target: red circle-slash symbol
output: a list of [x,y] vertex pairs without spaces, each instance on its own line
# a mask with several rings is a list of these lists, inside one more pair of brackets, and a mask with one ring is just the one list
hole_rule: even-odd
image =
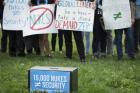
[[[30,13],[34,12],[35,11],[44,10],[38,17],[34,22],[35,23],[31,24],[31,29],[34,30],[42,30],[48,28],[52,25],[53,21],[53,13],[50,9],[43,7],[39,7],[41,8],[36,8],[31,10]],[[50,20],[51,20],[49,24],[46,24],[46,26],[35,28],[35,27],[37,23],[38,22],[42,19],[40,18],[44,16],[43,15],[47,14],[47,12],[51,14],[51,16]]]

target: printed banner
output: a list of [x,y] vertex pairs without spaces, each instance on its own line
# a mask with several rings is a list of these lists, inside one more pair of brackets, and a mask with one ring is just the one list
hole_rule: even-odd
[[131,26],[132,25],[131,22],[131,16],[130,5],[129,0],[104,0],[103,3],[103,18],[106,31],[107,30],[118,29],[127,28]]
[[44,93],[70,93],[70,72],[57,71],[37,70],[33,69],[35,70],[31,70],[30,73],[30,92],[32,93],[32,92],[34,93],[35,91],[41,93],[39,92]]
[[29,13],[29,0],[5,0],[4,14],[3,17],[3,29],[8,30],[14,30],[12,31],[19,30],[23,30],[27,22],[27,18]]
[[27,22],[26,27],[23,32],[23,36],[26,36],[35,34],[39,34],[52,33],[58,33],[57,29],[55,28],[54,19],[54,9],[55,5],[53,4],[49,4],[47,5],[43,5],[35,6],[30,9],[30,17],[28,19],[28,24]]
[[94,14],[95,2],[82,1],[68,0],[62,0],[58,3],[57,8],[56,19],[56,23],[55,25],[57,29],[71,30],[78,31],[92,32],[93,30]]

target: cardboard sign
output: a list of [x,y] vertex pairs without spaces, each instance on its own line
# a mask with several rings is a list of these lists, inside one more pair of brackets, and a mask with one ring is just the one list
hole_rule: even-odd
[[55,28],[54,19],[54,6],[56,5],[52,4],[47,4],[49,5],[43,5],[35,6],[30,9],[30,17],[28,19],[28,24],[27,22],[26,27],[23,32],[23,36],[26,36],[35,34],[39,34],[52,33],[58,33],[57,29]]
[[29,5],[29,0],[5,0],[5,4],[3,18],[3,29],[8,30],[14,30],[12,31],[19,30],[24,30],[22,29],[26,26],[28,14],[29,14],[29,7],[28,3]]
[[131,26],[132,25],[131,21],[131,17],[130,6],[129,0],[104,0],[103,3],[103,18],[105,26],[106,31],[107,30],[118,29],[127,28]]
[[[77,68],[73,68],[59,67],[43,67],[35,66],[37,67],[32,67],[29,72],[29,85],[30,93],[42,92],[49,93],[71,93],[73,91],[77,91],[77,89],[74,89],[77,88],[77,77],[74,76],[77,76]],[[75,88],[73,88],[74,86]]]
[[70,30],[79,31],[92,32],[93,30],[94,14],[94,10],[93,8],[95,7],[95,3],[93,2],[83,1],[67,0],[60,0],[60,1],[57,6],[56,21],[56,28],[59,29]]

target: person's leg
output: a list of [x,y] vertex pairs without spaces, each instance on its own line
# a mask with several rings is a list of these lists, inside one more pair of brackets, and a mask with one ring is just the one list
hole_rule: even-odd
[[112,31],[111,30],[107,30],[107,55],[113,55],[113,42]]
[[[99,57],[99,49],[100,49],[99,44],[100,44],[100,29],[101,29],[100,21],[99,21],[100,20],[100,16],[97,13],[95,13],[94,27],[93,27],[94,29],[93,29],[92,52],[94,57],[98,58]],[[96,11],[97,12],[97,11]]]
[[17,55],[20,56],[25,56],[25,45],[23,37],[22,31],[16,31],[16,35],[17,39],[16,37],[17,47]]
[[50,45],[49,43],[48,34],[44,34],[44,39],[45,49],[45,53],[47,56],[48,57],[52,57],[51,55],[50,48],[49,44]]
[[32,40],[32,44],[35,51],[37,55],[40,55],[40,50],[39,39],[40,35],[33,35]]
[[62,52],[63,42],[63,37],[64,31],[63,30],[59,30],[58,36],[59,40],[59,51]]
[[52,51],[55,51],[56,41],[57,34],[55,33],[52,34],[51,43],[52,47]]
[[139,38],[140,26],[140,22],[139,24],[140,20],[139,22],[137,18],[135,21],[133,34],[134,40],[134,47],[135,53],[138,53],[139,51],[138,44],[139,46],[138,42],[139,44]]
[[90,45],[90,32],[86,32],[85,34],[86,40],[86,52],[85,50],[87,56],[88,53],[89,55]]
[[39,36],[39,42],[40,52],[41,56],[45,56],[45,47],[44,42],[45,44],[44,40],[44,36],[42,34],[40,35]]
[[74,36],[76,44],[76,45],[78,52],[81,62],[85,62],[85,51],[83,39],[82,34],[82,32],[78,31],[73,31]]
[[106,47],[107,43],[106,42],[107,38],[106,37],[107,35],[106,30],[105,32],[102,28],[101,30],[100,35],[100,49],[101,47],[100,51],[100,55],[101,57],[105,57],[106,55]]
[[7,30],[3,30],[2,28],[2,32],[1,43],[1,52],[5,53],[7,50],[7,44],[8,32]]
[[24,37],[25,46],[27,53],[28,54],[32,54],[32,47],[33,49],[32,40],[32,36],[28,36]]
[[134,43],[133,32],[133,28],[124,29],[126,30],[125,33],[126,34],[125,38],[126,36],[125,41],[125,46],[126,50],[125,48],[127,54],[130,58],[134,58],[134,53],[135,55],[134,50]]
[[17,46],[16,39],[16,32],[14,31],[9,31],[9,55],[12,56],[16,56],[16,50]]
[[70,59],[72,58],[72,48],[73,50],[72,41],[72,32],[70,31],[65,31],[64,34],[65,39],[66,51],[66,57]]
[[115,30],[115,38],[116,42],[115,40],[116,43],[117,53],[119,61],[123,56],[123,52],[122,43],[122,39],[123,29],[118,29],[120,30]]

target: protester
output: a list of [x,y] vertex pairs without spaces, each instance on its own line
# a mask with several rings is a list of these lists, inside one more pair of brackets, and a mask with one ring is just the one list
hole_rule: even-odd
[[[41,56],[43,56],[47,55],[47,57],[52,57],[49,44],[48,35],[49,34],[42,34],[40,35],[39,36],[39,43]],[[39,4],[51,4],[56,3],[52,0],[48,0],[50,1],[46,0],[39,0]]]
[[93,36],[92,49],[93,55],[95,58],[104,57],[106,56],[106,40],[107,34],[103,27],[102,23],[103,24],[102,20],[101,22],[102,14],[102,0],[96,0],[97,7],[95,11],[94,26],[93,32]]
[[[25,44],[26,48],[27,54],[32,54],[34,49],[35,53],[36,51],[36,55],[40,55],[39,41],[39,35],[32,35],[24,37]],[[31,6],[36,6],[37,4],[37,0],[31,0],[31,4],[30,2]]]
[[110,30],[105,31],[107,32],[107,38],[106,36],[107,42],[106,40],[107,43],[107,47],[106,45],[107,51],[107,56],[112,56],[113,54],[113,40],[112,31]]
[[1,43],[1,52],[4,53],[7,51],[7,43],[8,39],[7,41],[8,37],[8,31],[4,31],[2,24],[2,22],[3,18],[2,20],[3,16],[4,4],[4,0],[1,0],[0,3],[0,16],[1,26],[2,30],[1,28],[2,32]]
[[[122,35],[124,30],[125,32],[125,51],[130,59],[135,59],[134,48],[134,43],[133,39],[134,41],[133,36],[133,28],[131,27],[129,28],[119,29],[115,30],[115,41],[116,39],[115,43],[116,41],[116,46],[117,50],[118,60],[121,60],[123,56],[123,51],[122,40]],[[134,17],[135,13],[135,7],[134,9],[135,5],[135,1],[134,0],[130,0],[131,13],[132,21],[132,26],[134,24],[134,20],[135,16]]]
[[139,52],[139,48],[140,36],[140,0],[136,0],[136,15],[134,27],[134,45],[135,53],[137,54]]
[[59,49],[59,53],[62,53],[63,49],[62,50],[63,44],[63,37],[64,33],[63,30],[58,30],[58,34],[54,33],[52,35],[51,41],[52,49],[52,53],[55,52],[56,40],[57,35],[58,35],[58,39]]
[[84,40],[84,37],[86,42],[85,47],[85,55],[88,55],[90,50],[90,32],[83,32],[82,34]]

